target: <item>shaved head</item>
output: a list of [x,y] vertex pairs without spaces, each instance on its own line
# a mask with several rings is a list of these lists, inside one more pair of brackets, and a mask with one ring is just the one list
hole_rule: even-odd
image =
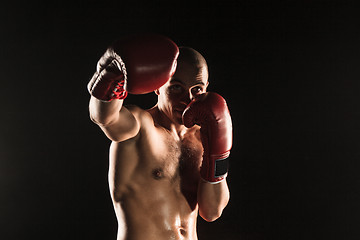
[[193,49],[188,47],[180,47],[176,70],[174,74],[168,82],[154,92],[158,95],[158,108],[170,119],[178,124],[182,124],[182,114],[187,105],[198,96],[206,92],[208,84],[208,71],[207,64],[204,58],[200,53]]
[[179,47],[179,55],[177,60],[180,65],[185,63],[190,65],[198,69],[201,69],[201,71],[206,72],[207,77],[208,75],[208,68],[207,63],[205,59],[199,52],[192,48],[188,47]]

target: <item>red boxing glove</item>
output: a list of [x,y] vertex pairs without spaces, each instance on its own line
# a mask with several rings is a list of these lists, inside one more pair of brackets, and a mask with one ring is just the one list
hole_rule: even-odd
[[98,62],[97,66],[97,70],[88,84],[88,89],[91,95],[103,101],[110,101],[114,99],[123,99],[127,96],[127,92],[134,94],[143,94],[151,92],[159,88],[163,85],[171,78],[175,71],[179,50],[176,44],[168,38],[158,35],[137,35],[120,39],[112,44]]
[[201,140],[204,148],[203,159],[200,171],[200,174],[203,179],[211,183],[217,183],[225,179],[228,171],[228,158],[232,144],[232,123],[230,114],[226,102],[219,94],[209,92],[199,96],[188,105],[183,114],[183,122],[186,127],[190,128],[196,124],[200,126]]

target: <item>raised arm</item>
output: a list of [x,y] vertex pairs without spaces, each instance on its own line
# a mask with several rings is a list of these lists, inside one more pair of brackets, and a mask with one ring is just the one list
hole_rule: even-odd
[[203,158],[200,173],[202,179],[199,183],[198,190],[198,197],[199,213],[201,217],[207,221],[213,221],[220,217],[229,200],[229,190],[226,182],[226,178],[228,170],[228,158],[232,144],[232,123],[229,111],[225,100],[218,94],[209,92],[202,95],[190,103],[183,113],[183,122],[186,127],[191,127],[195,124],[200,125],[201,140],[204,148]]
[[135,136],[141,128],[137,119],[137,108],[129,109],[123,107],[123,102],[128,93],[135,94],[143,94],[151,92],[160,87],[168,81],[175,72],[178,49],[175,43],[165,37],[157,35],[138,35],[120,39],[112,44],[98,62],[96,71],[88,84],[88,89],[91,95],[89,106],[90,116],[93,122],[99,125],[111,141],[123,141]]

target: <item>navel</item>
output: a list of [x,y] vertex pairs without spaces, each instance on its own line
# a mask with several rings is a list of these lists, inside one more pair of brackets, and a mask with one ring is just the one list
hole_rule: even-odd
[[184,236],[188,234],[187,233],[185,229],[180,228],[180,234]]
[[164,178],[164,172],[162,168],[157,168],[152,171],[152,175],[154,179],[159,180],[163,178]]

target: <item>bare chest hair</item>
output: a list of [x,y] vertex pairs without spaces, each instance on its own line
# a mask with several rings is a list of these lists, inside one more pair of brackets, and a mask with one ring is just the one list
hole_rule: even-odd
[[158,162],[152,171],[152,175],[156,180],[160,180],[164,178],[168,178],[173,181],[175,181],[180,178],[186,177],[192,179],[192,178],[197,179],[202,155],[202,147],[200,143],[194,138],[187,138],[180,140],[174,140],[174,138],[169,135],[165,134],[162,138],[164,146],[159,154],[161,156]]

